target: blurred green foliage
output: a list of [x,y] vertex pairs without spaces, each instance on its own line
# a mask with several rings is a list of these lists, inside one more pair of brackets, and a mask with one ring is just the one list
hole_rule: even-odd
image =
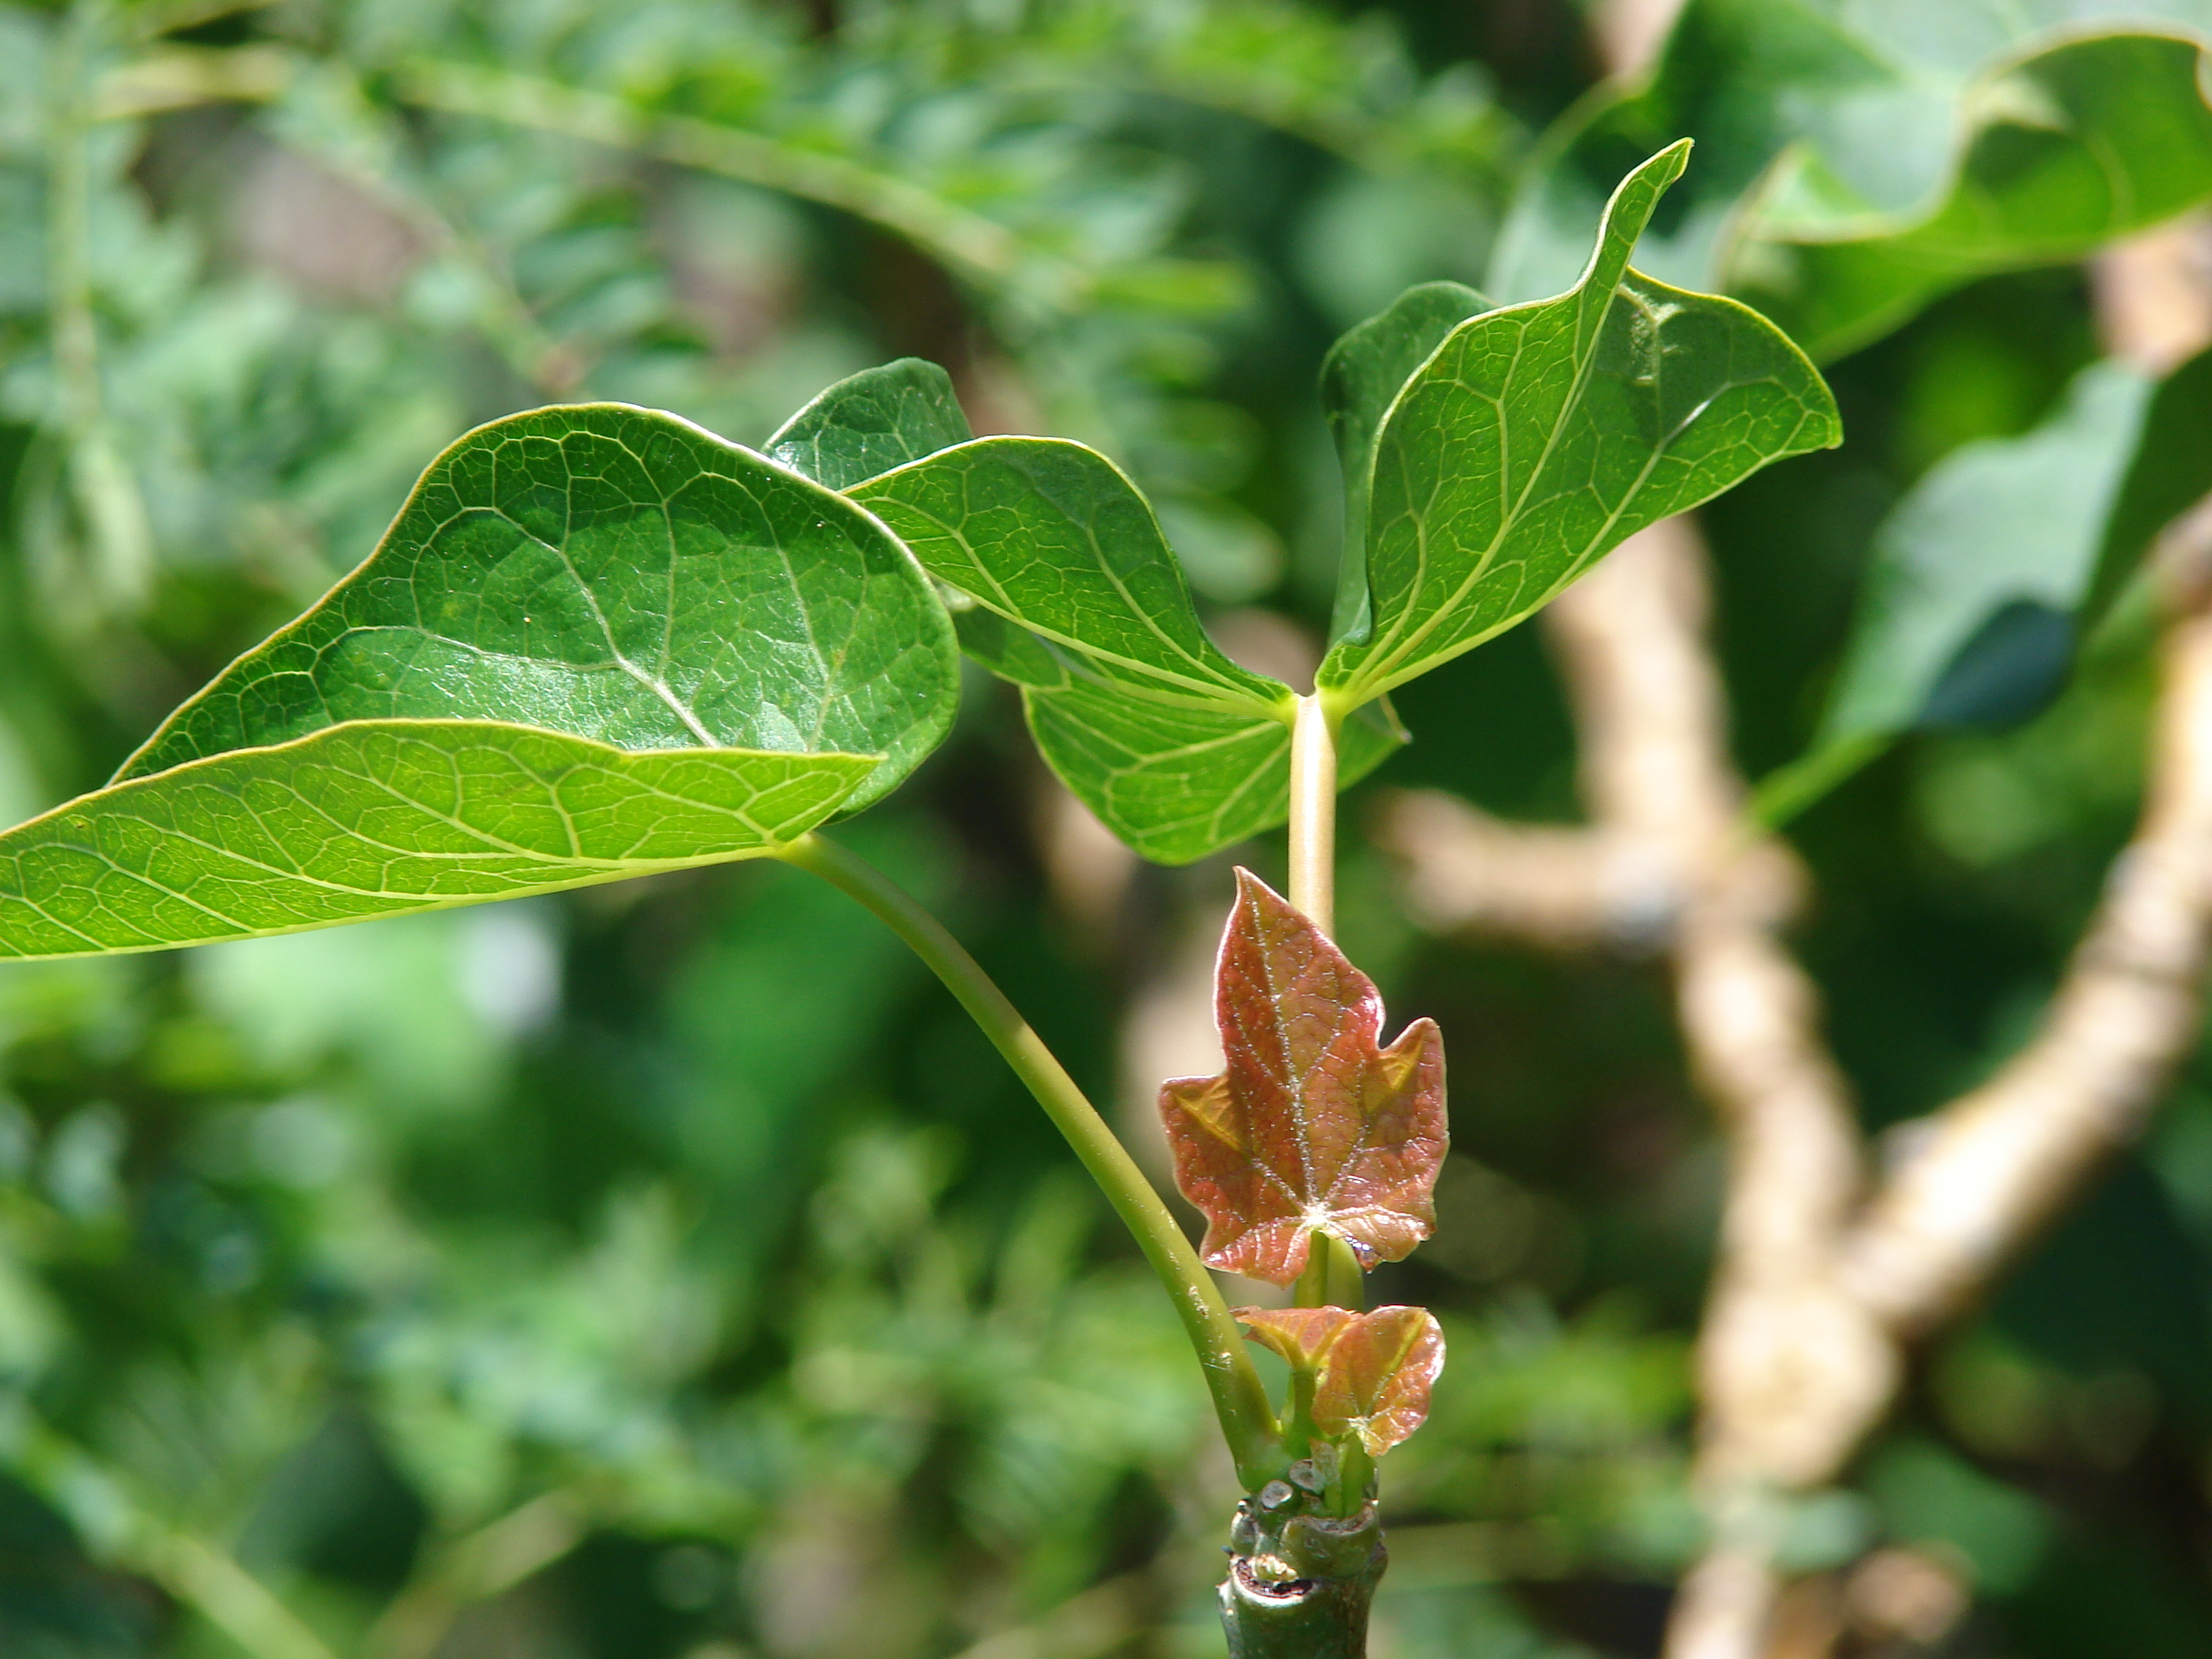
[[[8,968],[0,988],[0,1651],[32,1659],[517,1654],[683,1659],[1214,1652],[1207,1588],[1232,1484],[1172,1320],[1048,1127],[963,1018],[862,912],[788,871],[744,868],[169,957]],[[750,444],[834,377],[903,352],[946,363],[978,428],[1077,436],[1121,459],[1158,501],[1224,638],[1256,633],[1255,601],[1325,627],[1343,511],[1314,378],[1328,341],[1414,280],[1481,281],[1531,135],[1593,78],[1582,18],[1561,0],[1327,6],[1285,0],[422,0],[100,4],[0,12],[0,814],[11,821],[100,782],[176,702],[367,553],[426,459],[469,423],[557,398],[661,405]],[[1391,1460],[1394,1565],[1376,1612],[1383,1656],[1646,1654],[1697,1528],[1686,1496],[1688,1353],[1719,1188],[1719,1147],[1683,1081],[1656,969],[1632,961],[1550,962],[1417,937],[1352,836],[1340,928],[1400,1016],[1436,1015],[1454,1054],[1455,1138],[1434,1247],[1377,1276],[1377,1297],[1438,1308],[1451,1344],[1433,1422]],[[1793,1520],[1793,1559],[1814,1566],[1885,1538],[1951,1552],[1981,1597],[1952,1652],[2015,1659],[2201,1654],[2212,1624],[2212,1066],[2197,1063],[2154,1133],[1971,1328],[1942,1344],[1854,1490]],[[2148,682],[2140,623],[2118,616],[2047,713],[2013,732],[1912,737],[1797,826],[1825,896],[1803,941],[1872,1122],[1903,1119],[1989,1069],[2039,1008],[2132,812]],[[1965,443],[2034,428],[2094,353],[2081,273],[2065,267],[1978,279],[1832,368],[1849,442],[1757,477],[1709,511],[1740,754],[1754,775],[1798,756],[1815,731],[1879,522],[1911,485]],[[1144,1097],[1153,1079],[1115,1079],[1121,1012],[1176,938],[1218,925],[1226,868],[1141,872],[1104,921],[1067,882],[1017,708],[977,678],[951,744],[853,838],[947,915],[1094,1093]],[[1572,747],[1538,640],[1523,629],[1405,690],[1412,744],[1368,787],[1434,785],[1529,817],[1571,814]]]

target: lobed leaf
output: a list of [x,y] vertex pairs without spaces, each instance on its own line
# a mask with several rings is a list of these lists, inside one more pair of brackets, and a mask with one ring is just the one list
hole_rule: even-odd
[[565,733],[479,720],[344,722],[284,744],[213,755],[98,791],[0,835],[0,957],[52,957],[150,949],[312,928],[405,911],[453,906],[771,853],[831,816],[878,769],[876,757],[710,750],[636,752]]
[[1304,1271],[1314,1232],[1344,1238],[1364,1267],[1402,1258],[1434,1228],[1432,1190],[1447,1142],[1442,1038],[1433,1021],[1418,1020],[1387,1048],[1379,1046],[1383,1012],[1376,989],[1309,920],[1243,869],[1217,968],[1216,1008],[1225,1068],[1215,1078],[1173,1079],[1163,1085],[1159,1102],[1182,1192],[1208,1218],[1204,1258],[1213,1267],[1287,1285]]
[[1776,328],[1735,301],[1665,287],[1629,269],[1629,256],[1664,191],[1686,165],[1686,141],[1664,150],[1631,173],[1613,192],[1582,280],[1559,299],[1486,313],[1455,326],[1397,393],[1376,441],[1365,542],[1372,627],[1368,638],[1340,640],[1322,665],[1318,683],[1350,706],[1379,695],[1522,621],[1635,530],[1711,498],[1771,461],[1841,441],[1835,404],[1816,371]]
[[946,371],[934,363],[909,356],[856,374],[826,388],[774,434],[764,447],[769,457],[835,490],[844,491],[889,471],[971,439],[973,434]]
[[1757,304],[1820,360],[1839,356],[1894,327],[1936,295],[1989,271],[2075,259],[2110,239],[2164,220],[2212,194],[2212,114],[2203,95],[2200,49],[2212,34],[2209,0],[2040,0],[2005,7],[1878,5],[1862,0],[1689,0],[1648,79],[1611,99],[1588,104],[1550,147],[1512,208],[1488,277],[1489,290],[1511,301],[1553,292],[1577,266],[1588,221],[1626,157],[1688,134],[1702,145],[1700,173],[1669,223],[1641,253],[1645,268],[1672,283],[1727,291]]
[[1316,1428],[1333,1439],[1356,1435],[1370,1455],[1378,1455],[1407,1439],[1425,1421],[1445,1353],[1441,1329],[1433,1316],[1420,1307],[1388,1306],[1362,1314],[1338,1307],[1234,1310],[1249,1334],[1314,1380],[1310,1412]]
[[[861,485],[853,495],[906,541],[929,574],[975,604],[957,617],[963,648],[996,673],[1021,685],[1032,734],[1059,777],[1119,836],[1146,856],[1169,863],[1193,860],[1281,822],[1286,813],[1291,690],[1234,664],[1204,633],[1182,570],[1143,495],[1108,459],[1079,443],[1045,438],[990,438],[945,450]],[[1381,762],[1403,738],[1386,712],[1348,727],[1339,775],[1346,785]]]

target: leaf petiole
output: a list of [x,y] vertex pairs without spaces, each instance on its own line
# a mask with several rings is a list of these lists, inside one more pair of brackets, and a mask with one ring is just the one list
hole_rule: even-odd
[[1341,715],[1317,692],[1297,698],[1292,734],[1289,794],[1289,899],[1324,935],[1332,935],[1337,781],[1337,738]]
[[810,832],[775,855],[830,883],[866,907],[893,930],[954,994],[1064,1135],[1130,1231],[1169,1294],[1200,1364],[1228,1448],[1248,1491],[1280,1475],[1284,1457],[1280,1431],[1267,1395],[1218,1285],[1161,1198],[1086,1097],[996,984],[938,920],[889,878],[848,849]]

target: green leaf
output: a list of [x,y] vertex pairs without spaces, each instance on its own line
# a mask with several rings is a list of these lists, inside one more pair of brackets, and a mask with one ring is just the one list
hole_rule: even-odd
[[1613,196],[1582,281],[1559,299],[1487,313],[1457,325],[1397,395],[1376,444],[1367,547],[1374,628],[1368,641],[1339,642],[1322,665],[1319,684],[1350,706],[1381,694],[1510,627],[1541,606],[1634,530],[1708,500],[1770,461],[1841,441],[1834,401],[1815,370],[1777,329],[1734,301],[1668,288],[1628,268],[1630,251],[1688,155],[1686,142],[1663,151],[1626,176]]
[[896,467],[970,440],[973,435],[947,373],[936,364],[910,356],[856,374],[826,388],[769,439],[764,451],[771,458],[834,489],[843,491]]
[[571,735],[483,720],[344,722],[284,744],[222,753],[104,788],[0,836],[0,957],[24,957],[143,950],[318,927],[395,913],[469,903],[768,854],[826,819],[878,769],[874,757],[710,750],[635,752]]
[[1769,823],[1780,822],[1819,798],[1905,731],[2013,725],[2041,711],[2063,686],[2078,647],[2167,522],[2212,490],[2212,351],[2206,351],[2155,384],[2119,362],[2096,363],[2078,374],[2058,410],[2029,434],[1966,445],[1929,471],[1879,526],[1851,638],[1812,749],[1759,786],[1758,810]]
[[[2005,724],[2048,701],[2068,661],[2072,617],[2092,581],[2107,517],[2134,450],[2152,386],[2139,373],[2108,362],[2082,371],[2057,415],[2028,434],[1966,445],[1929,471],[1881,526],[1850,647],[1822,726],[1824,744],[1915,726]],[[2054,623],[2056,652],[2048,657],[2023,651],[2021,632],[1990,623],[2012,606],[2031,606]],[[1988,647],[2009,632],[2015,644],[2010,675]]]
[[2032,0],[2016,6],[1875,6],[1855,0],[1690,0],[1646,84],[1582,110],[1553,143],[1516,200],[1489,276],[1490,291],[1510,301],[1550,292],[1571,271],[1590,211],[1627,159],[1687,133],[1702,144],[1700,175],[1639,256],[1646,270],[1678,284],[1721,289],[1751,301],[1823,360],[1887,331],[1940,294],[1989,271],[2075,259],[2106,240],[2171,216],[2212,194],[2212,120],[2200,82],[2200,45],[2212,32],[2209,0]]
[[1382,313],[1351,330],[1334,345],[1323,361],[1320,385],[1322,401],[1340,457],[1345,483],[1346,530],[1330,632],[1330,644],[1346,638],[1358,643],[1369,636],[1370,611],[1366,572],[1367,520],[1376,443],[1388,410],[1410,377],[1459,322],[1492,308],[1488,301],[1471,289],[1453,282],[1432,282],[1409,289]]
[[[957,617],[963,648],[994,672],[1021,685],[1031,729],[1048,764],[1105,823],[1144,855],[1165,862],[1188,862],[1281,822],[1286,814],[1291,689],[1235,665],[1204,634],[1182,571],[1143,495],[1109,460],[1083,445],[1051,438],[990,438],[944,451],[866,483],[852,493],[905,541],[930,574],[975,603]],[[1380,761],[1397,741],[1388,718],[1349,726],[1339,775],[1348,784]]]
[[922,573],[893,537],[840,495],[672,416],[615,404],[536,410],[466,434],[431,465],[374,556],[301,617],[239,660],[169,719],[118,775],[128,780],[234,750],[281,744],[346,720],[452,719],[511,721],[634,750],[717,748],[880,757],[873,774],[844,800],[850,811],[894,788],[947,732],[957,698],[957,666],[950,625]]

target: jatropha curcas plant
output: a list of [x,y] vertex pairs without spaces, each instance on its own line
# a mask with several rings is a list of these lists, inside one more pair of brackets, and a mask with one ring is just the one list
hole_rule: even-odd
[[[1364,1270],[1409,1252],[1433,1224],[1429,1195],[1445,1149],[1443,1040],[1425,1020],[1383,1047],[1380,999],[1330,940],[1336,793],[1404,742],[1387,694],[1529,616],[1634,530],[1710,498],[1771,460],[1839,441],[1835,404],[1811,364],[1771,324],[1733,301],[1663,286],[1630,268],[1630,252],[1688,152],[1678,143],[1633,170],[1612,196],[1580,281],[1556,298],[1500,308],[1454,283],[1417,287],[1333,349],[1321,387],[1346,476],[1347,531],[1328,652],[1308,693],[1239,666],[1209,640],[1149,504],[1108,459],[1058,438],[973,437],[942,370],[905,359],[832,386],[755,452],[664,413],[607,404],[537,409],[470,432],[433,462],[374,553],[305,614],[237,660],[169,718],[106,787],[0,836],[0,955],[30,957],[149,950],[319,927],[765,856],[829,879],[886,921],[945,982],[1052,1117],[1133,1234],[1190,1338],[1243,1487],[1222,1607],[1237,1656],[1357,1656],[1383,1560],[1373,1464],[1420,1424],[1443,1352],[1424,1310],[1364,1307]],[[1162,862],[1188,862],[1288,823],[1288,898],[1241,872],[1218,974],[1223,1073],[1168,1084],[1162,1099],[1183,1189],[1209,1220],[1202,1257],[1119,1141],[1006,997],[937,920],[821,829],[896,789],[951,729],[963,653],[1018,688],[1036,744],[1060,778],[1133,848]],[[1208,1265],[1296,1286],[1296,1308],[1231,1311]],[[1244,1337],[1289,1365],[1289,1398],[1269,1398]]]

